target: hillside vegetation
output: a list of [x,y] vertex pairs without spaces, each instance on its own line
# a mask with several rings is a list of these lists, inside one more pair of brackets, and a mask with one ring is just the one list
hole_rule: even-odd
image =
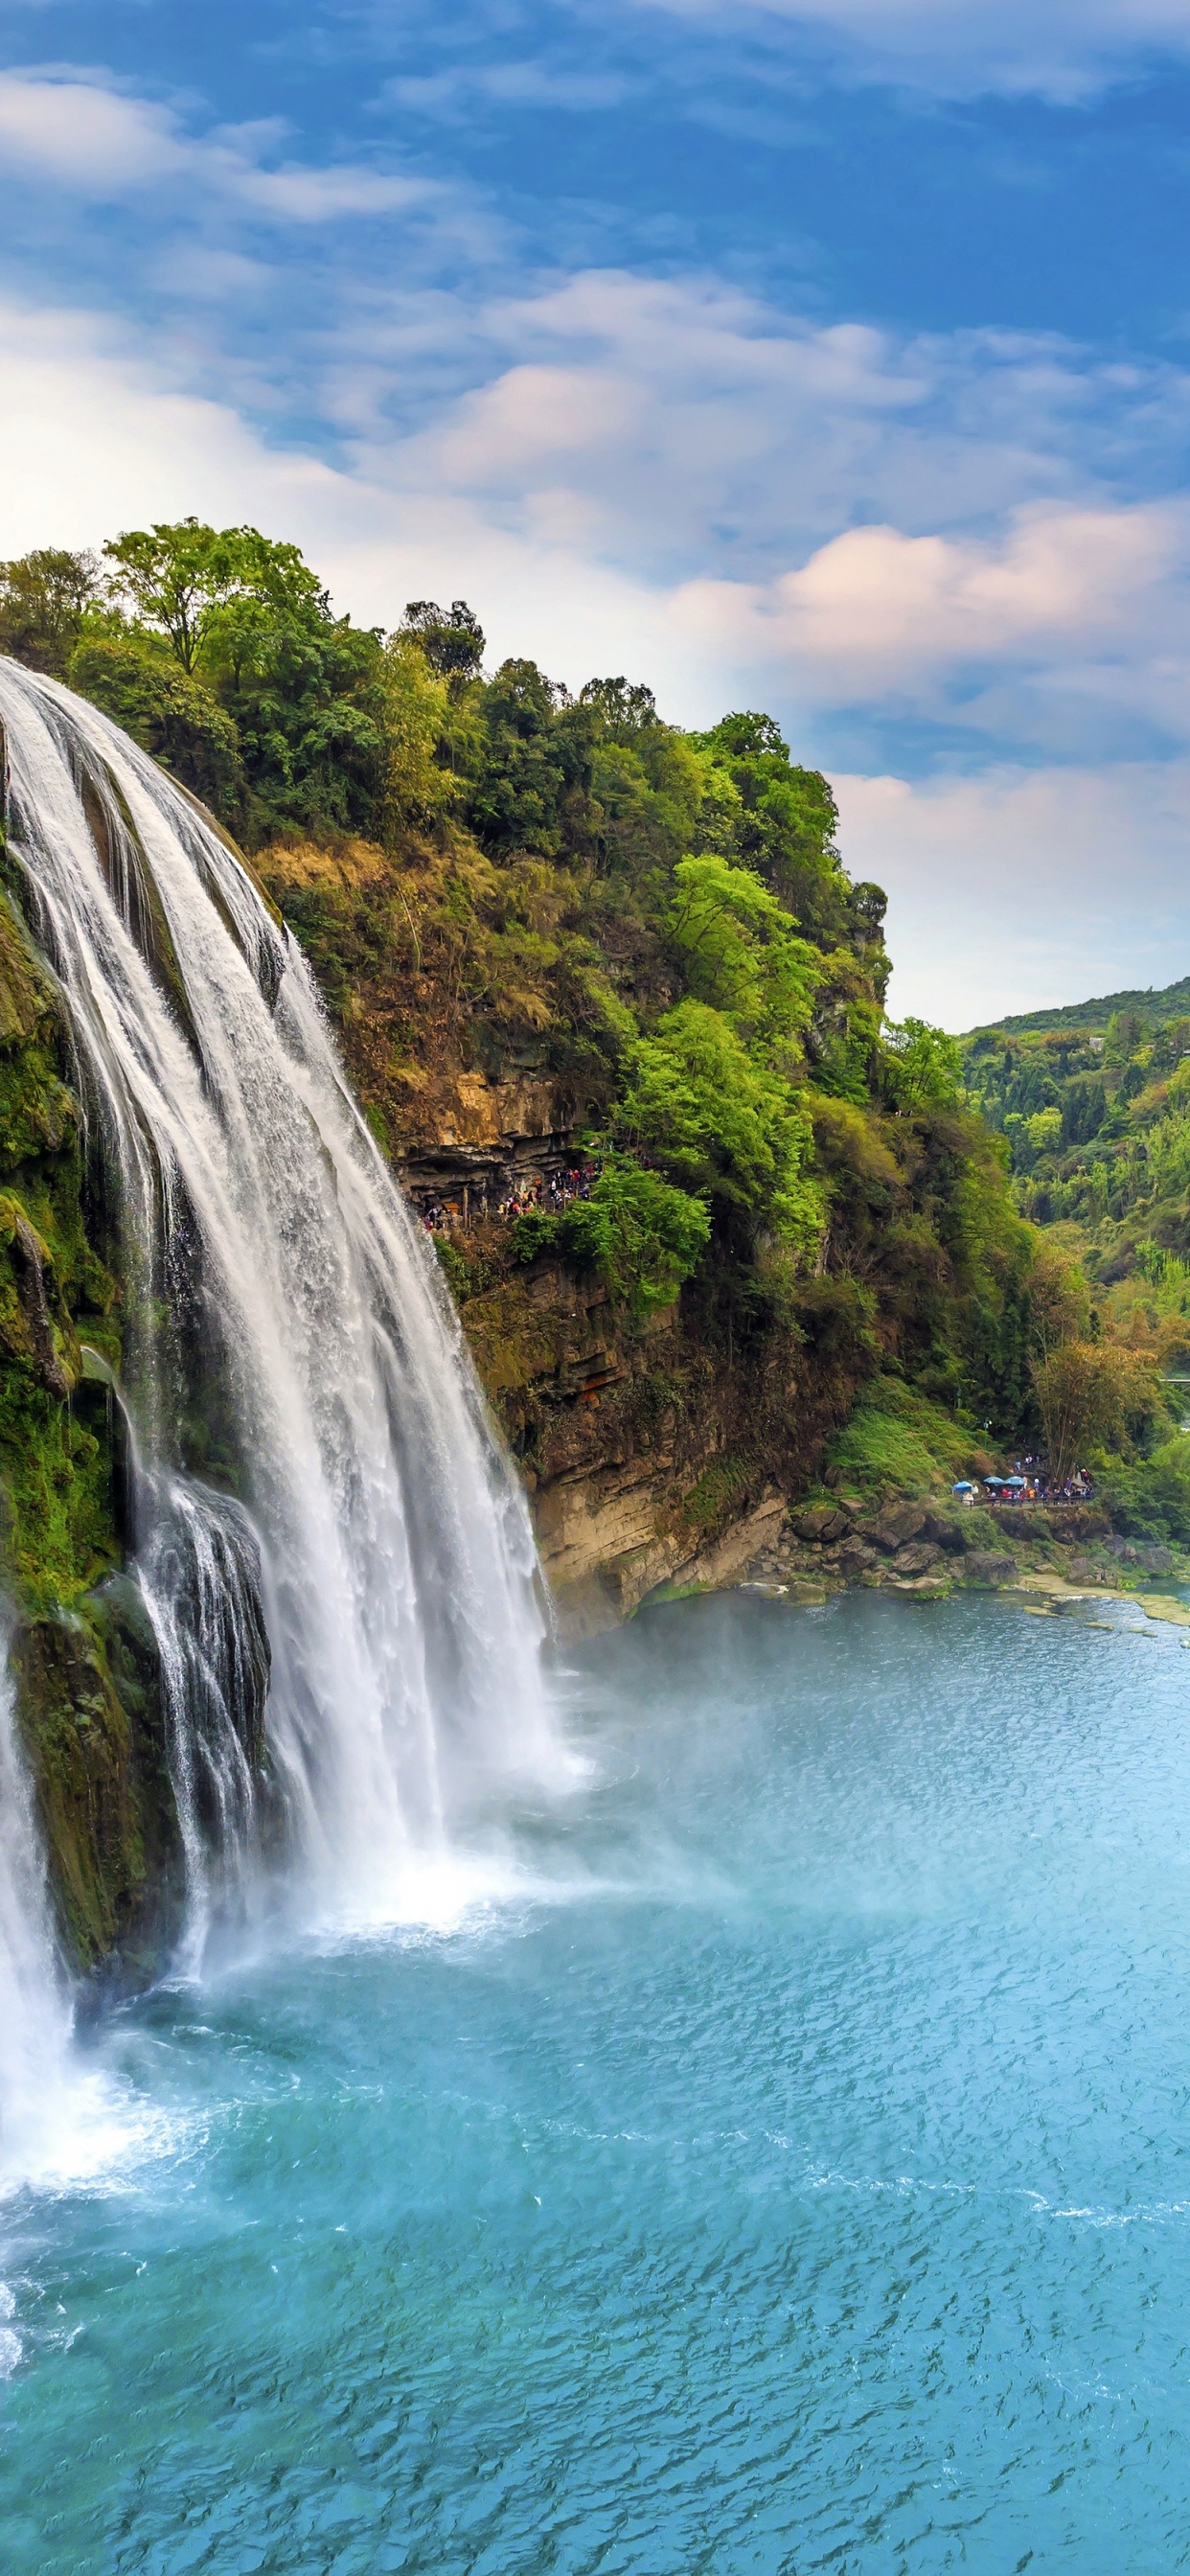
[[1167,993],[1147,996],[1146,1007],[1104,1007],[1081,1024],[981,1031],[962,1043],[968,1095],[1008,1144],[1015,1196],[1022,1211],[1080,1259],[1104,1320],[1137,1347],[1151,1347],[1170,1367],[1190,1367],[1190,1003],[1185,985],[1173,985]]
[[[646,685],[595,677],[573,695],[520,656],[485,671],[483,634],[467,603],[413,602],[390,634],[340,618],[295,547],[190,521],[119,535],[95,559],[44,550],[0,569],[0,647],[90,696],[209,805],[238,837],[312,960],[360,1095],[382,1144],[398,1151],[428,1076],[441,1069],[548,1078],[564,1125],[598,1169],[588,1199],[442,1248],[462,1308],[493,1291],[548,1259],[599,1280],[627,1334],[676,1301],[698,1341],[767,1392],[751,1411],[775,1468],[814,1380],[819,1438],[875,1376],[911,1385],[977,1445],[1039,1437],[1038,1372],[1056,1342],[1092,1332],[1080,1280],[1040,1246],[1064,1179],[1066,1105],[1086,1168],[1068,1213],[1115,1225],[1122,1184],[1113,1145],[1161,1130],[1169,1201],[1190,1186],[1174,1179],[1185,1093],[1176,1061],[1149,1053],[1141,1102],[1139,1032],[1117,1080],[1119,1029],[1095,1058],[1074,1038],[972,1040],[964,1067],[956,1043],[918,1022],[885,1020],[884,896],[846,873],[828,781],[795,761],[769,715],[736,711],[700,734],[664,722]],[[1131,1399],[1118,1414],[1121,1441],[1152,1440],[1151,1403]],[[1190,1227],[1144,1254],[1150,1270],[1190,1249]],[[1034,1199],[1019,1210],[1009,1185],[1004,1137]],[[528,1457],[531,1431],[509,1423]]]

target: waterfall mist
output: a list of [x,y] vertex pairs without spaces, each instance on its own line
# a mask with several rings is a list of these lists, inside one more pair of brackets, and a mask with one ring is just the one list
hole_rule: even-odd
[[59,981],[72,1035],[84,1116],[116,1188],[114,1226],[124,1290],[123,1400],[129,1420],[136,1568],[160,1648],[191,1906],[185,1958],[196,1966],[212,1926],[281,1888],[304,1915],[401,1913],[511,1776],[548,1779],[557,1762],[543,1687],[535,1552],[523,1497],[495,1439],[432,1249],[395,1186],[351,1098],[304,960],[208,818],[102,715],[57,683],[0,660],[0,718],[8,754],[8,842],[37,941]]
[[48,2116],[61,2079],[70,2036],[71,2013],[65,1982],[57,1962],[44,1866],[35,1827],[32,1791],[19,1746],[5,1636],[0,1654],[0,2189],[41,2156]]

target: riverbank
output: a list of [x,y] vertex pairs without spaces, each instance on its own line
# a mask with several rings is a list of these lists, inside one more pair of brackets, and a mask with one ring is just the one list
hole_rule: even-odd
[[1093,1595],[1137,1597],[1145,1608],[1155,1597],[1153,1585],[1170,1585],[1169,1616],[1180,1610],[1172,1587],[1190,1582],[1190,1554],[1164,1544],[1129,1541],[1113,1531],[1106,1511],[1093,1505],[1054,1508],[964,1508],[942,1500],[888,1499],[875,1511],[864,1497],[834,1493],[796,1505],[775,1519],[739,1579],[747,1587],[794,1600],[822,1599],[849,1586],[889,1591],[920,1599],[941,1599],[961,1590],[994,1590],[1031,1594],[1035,1606]]

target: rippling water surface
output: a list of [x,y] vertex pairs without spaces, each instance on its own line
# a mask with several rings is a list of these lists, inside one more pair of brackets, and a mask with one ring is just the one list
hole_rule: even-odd
[[142,2001],[95,2045],[71,2172],[1,2208],[0,2558],[8,2576],[374,2576],[809,2576],[1077,2570],[1080,2576],[1167,2576],[1190,2558],[1190,1655],[1133,1611],[1033,1620],[992,1599],[921,1608],[861,1594],[809,1615],[739,1598],[658,1612],[588,1652],[574,1687],[573,1732],[590,1765],[569,1799],[433,1892],[437,1925],[329,1934],[320,1946],[230,1971],[214,1988]]

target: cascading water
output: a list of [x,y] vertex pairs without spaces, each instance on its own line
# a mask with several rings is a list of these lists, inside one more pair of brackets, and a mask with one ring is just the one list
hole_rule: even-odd
[[0,2187],[21,2172],[28,2158],[41,2156],[48,2107],[60,2083],[70,2032],[70,2006],[56,1956],[43,1861],[36,1832],[32,1792],[19,1749],[6,1637],[0,1643]]
[[435,1262],[350,1098],[303,959],[205,815],[102,715],[58,684],[0,660],[0,717],[8,752],[8,846],[24,871],[26,908],[68,1008],[84,1112],[118,1181],[117,1221],[128,1318],[123,1389],[131,1430],[137,1570],[158,1638],[168,1696],[172,1768],[191,1886],[190,1960],[197,1960],[211,1919],[262,1881],[265,1856],[285,1851],[288,1881],[311,1910],[400,1911],[410,1872],[449,1844],[504,1774],[547,1775],[555,1761],[541,1678],[535,1553],[524,1503],[496,1442]]

